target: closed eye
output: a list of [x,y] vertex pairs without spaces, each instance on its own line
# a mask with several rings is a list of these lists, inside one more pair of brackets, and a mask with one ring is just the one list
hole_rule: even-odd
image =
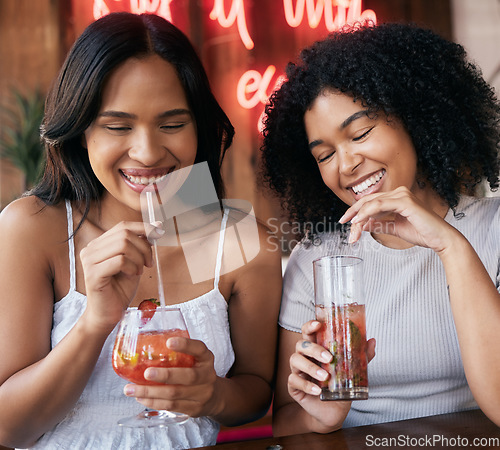
[[106,129],[112,131],[126,131],[130,130],[130,127],[123,127],[109,126],[105,126]]
[[361,135],[354,138],[353,137],[353,141],[357,142],[362,140],[368,136],[369,134],[375,127],[371,127],[365,132],[361,134]]
[[160,127],[163,130],[168,132],[169,131],[174,131],[179,129],[185,126],[187,124],[185,123],[178,123],[174,124],[164,125]]
[[335,153],[333,150],[332,152],[326,155],[327,156],[319,157],[317,159],[317,163],[319,164],[324,162],[331,158]]

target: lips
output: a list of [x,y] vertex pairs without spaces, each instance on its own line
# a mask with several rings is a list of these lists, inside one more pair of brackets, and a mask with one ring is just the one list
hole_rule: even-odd
[[125,169],[119,170],[122,176],[125,183],[135,192],[140,193],[148,186],[154,183],[156,184],[160,183],[171,173],[175,170],[175,165],[167,169],[155,170]]
[[384,168],[382,170],[360,183],[351,187],[351,188],[356,195],[358,195],[362,194],[377,183],[378,183],[385,173],[385,172]]
[[166,177],[166,175],[161,176],[157,177],[131,176],[132,175],[123,174],[125,178],[131,182],[131,183],[141,185],[145,185],[145,186],[156,182],[157,183]]

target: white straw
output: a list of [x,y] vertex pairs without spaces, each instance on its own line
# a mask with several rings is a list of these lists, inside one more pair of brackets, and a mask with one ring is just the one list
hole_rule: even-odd
[[[156,238],[153,242],[154,256],[156,263],[157,277],[158,281],[158,285],[160,304],[164,308],[166,305],[163,282],[160,268],[160,264],[158,254],[157,243]],[[155,220],[153,200],[151,191],[147,191],[146,193],[148,210],[149,218],[150,223],[152,224],[157,220]]]

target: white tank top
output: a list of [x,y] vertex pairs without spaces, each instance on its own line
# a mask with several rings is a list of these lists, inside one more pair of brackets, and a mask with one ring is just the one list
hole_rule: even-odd
[[[33,448],[92,449],[182,449],[215,445],[220,425],[208,417],[193,418],[182,424],[164,428],[127,428],[116,425],[119,419],[137,414],[145,408],[134,399],[126,397],[123,393],[123,388],[127,382],[115,374],[111,362],[111,356],[117,328],[107,338],[93,372],[80,398],[75,406],[57,426],[42,437]],[[213,289],[200,297],[178,304],[184,316],[191,338],[202,340],[214,355],[214,363],[217,376],[224,377],[234,363],[235,356],[230,337],[227,302],[219,290],[219,282],[228,211],[225,210],[220,229]],[[66,201],[69,243],[70,289],[66,296],[54,305],[54,310],[51,343],[54,348],[77,322],[86,307],[87,297],[76,290],[75,252],[74,248],[72,208],[70,202]]]

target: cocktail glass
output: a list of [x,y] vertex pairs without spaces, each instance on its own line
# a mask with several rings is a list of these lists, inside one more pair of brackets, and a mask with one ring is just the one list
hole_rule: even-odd
[[[170,337],[189,337],[183,316],[179,308],[167,307],[158,307],[151,318],[151,311],[142,311],[136,308],[129,308],[126,312],[119,325],[112,356],[112,364],[115,371],[119,376],[130,382],[145,385],[157,385],[161,384],[144,379],[144,371],[150,367],[191,367],[195,364],[193,356],[171,350],[165,345]],[[153,410],[147,408],[138,415],[122,419],[117,424],[128,427],[161,427],[184,422],[190,417],[186,414],[164,410]]]
[[313,261],[314,275],[316,319],[321,323],[321,327],[316,336],[317,343],[329,350],[333,357],[331,363],[321,365],[331,376],[321,384],[320,400],[359,400],[368,398],[368,388],[366,342],[366,328],[364,286],[362,274],[362,259],[349,256],[327,256]]

